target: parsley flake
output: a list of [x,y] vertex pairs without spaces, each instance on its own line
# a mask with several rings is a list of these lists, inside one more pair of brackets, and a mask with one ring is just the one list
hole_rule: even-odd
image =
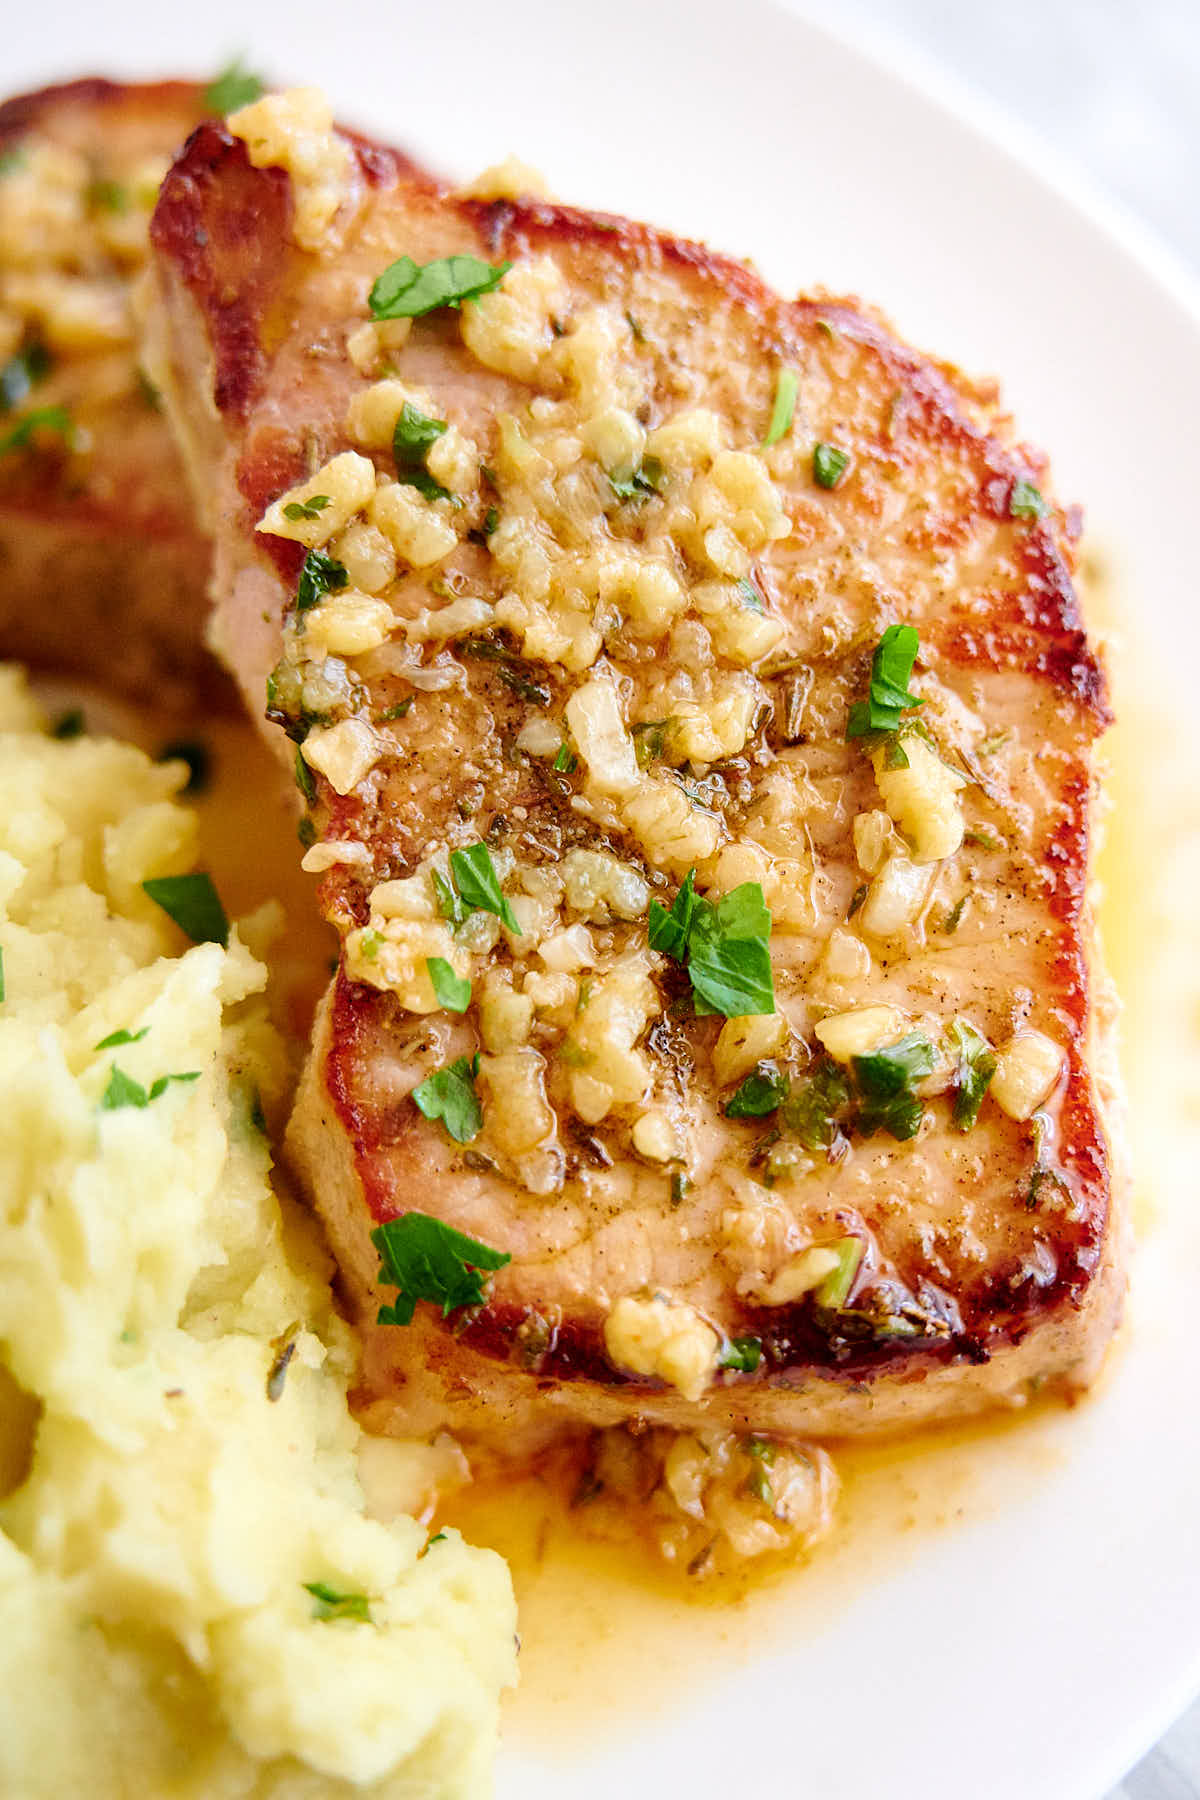
[[643,501],[650,496],[659,493],[666,472],[660,459],[651,455],[643,457],[639,465],[628,473],[608,473],[608,480],[613,493],[622,502]]
[[405,401],[396,422],[393,435],[393,451],[398,477],[401,483],[413,487],[428,500],[444,499],[453,500],[454,496],[428,472],[425,462],[429,449],[447,430],[447,423],[423,414],[409,402]]
[[483,1275],[505,1267],[512,1258],[465,1235],[427,1214],[413,1210],[372,1230],[371,1239],[380,1256],[379,1282],[399,1289],[395,1304],[379,1308],[377,1323],[407,1325],[412,1321],[416,1303],[422,1300],[440,1306],[443,1318],[457,1310],[482,1304],[485,1298]]
[[147,1037],[150,1027],[145,1027],[135,1033],[123,1028],[113,1032],[98,1042],[94,1047],[95,1051],[136,1043]]
[[228,945],[229,925],[224,909],[211,878],[206,872],[197,871],[189,874],[156,878],[141,883],[143,890],[179,927],[194,943],[217,942],[224,948]]
[[977,1120],[983,1099],[996,1071],[997,1058],[986,1038],[965,1019],[958,1018],[950,1025],[949,1034],[958,1051],[958,1060],[955,1077],[955,1094],[952,1114],[954,1126],[963,1133],[972,1129]]
[[6,434],[0,438],[0,456],[32,446],[37,432],[51,432],[58,435],[70,449],[75,445],[75,427],[68,410],[59,404],[35,409],[27,414]]
[[171,1083],[188,1084],[199,1079],[201,1072],[197,1070],[165,1075],[156,1078],[148,1089],[128,1075],[115,1062],[111,1065],[109,1081],[100,1101],[100,1110],[117,1110],[128,1106],[143,1109],[165,1092]]
[[917,1083],[933,1073],[935,1061],[931,1043],[921,1033],[911,1032],[894,1044],[852,1059],[854,1075],[863,1103],[857,1124],[866,1136],[884,1129],[899,1142],[915,1136],[923,1115],[923,1107],[914,1090]]
[[261,97],[265,90],[265,85],[261,79],[244,67],[240,58],[234,58],[213,80],[204,91],[203,101],[206,111],[213,115],[224,116],[236,111]]
[[339,591],[348,585],[349,577],[345,566],[324,552],[313,549],[308,551],[301,568],[296,599],[297,612],[303,613],[314,608],[327,593]]
[[798,380],[794,370],[784,367],[778,373],[772,411],[766,435],[763,440],[763,448],[768,448],[780,440],[792,426],[798,389]]
[[472,989],[470,980],[459,976],[447,960],[439,957],[426,958],[426,967],[439,1005],[446,1010],[456,1013],[464,1013],[470,1002]]
[[1048,510],[1048,505],[1037,486],[1027,479],[1019,479],[1014,482],[1009,501],[1009,513],[1011,517],[1029,520],[1035,520],[1044,517]]
[[900,728],[903,712],[924,705],[922,697],[909,691],[908,684],[919,648],[919,636],[913,625],[893,624],[886,628],[873,654],[868,700],[853,703],[849,711],[846,733],[848,739],[864,736],[872,731],[893,732]]
[[808,1150],[831,1149],[842,1136],[840,1118],[852,1099],[850,1082],[844,1070],[830,1058],[823,1058],[802,1082],[794,1085],[781,1106],[781,1120]]
[[819,442],[814,448],[812,461],[813,477],[816,484],[827,490],[833,490],[838,486],[850,463],[850,454],[829,443]]
[[758,1336],[746,1335],[726,1340],[718,1352],[717,1367],[743,1373],[754,1373],[761,1363],[763,1351],[762,1341]]
[[442,1122],[451,1138],[460,1143],[471,1142],[482,1128],[482,1113],[475,1085],[479,1059],[477,1054],[471,1058],[464,1056],[430,1075],[412,1090],[412,1098],[421,1113],[428,1119]]
[[420,317],[445,307],[457,309],[463,301],[476,298],[495,289],[512,266],[511,261],[494,266],[470,255],[454,255],[419,265],[406,255],[389,265],[375,282],[369,296],[370,311],[375,320]]
[[760,1061],[740,1085],[723,1108],[726,1118],[763,1118],[777,1110],[790,1091],[790,1083],[787,1074],[773,1061]]
[[521,930],[509,901],[501,892],[500,881],[487,846],[480,841],[452,852],[449,859],[451,873],[459,895],[468,912],[483,911],[497,916],[505,927],[516,935],[521,935]]
[[715,905],[694,893],[694,870],[689,872],[669,912],[658,901],[651,901],[648,931],[650,946],[687,965],[697,1013],[719,1013],[727,1017],[772,1014],[775,1010],[772,972],[768,944],[772,920],[759,883],[743,883]]
[[303,1583],[304,1590],[312,1596],[314,1601],[313,1618],[325,1622],[346,1619],[371,1623],[368,1597],[360,1593],[341,1592],[324,1582]]
[[457,927],[463,923],[467,915],[467,910],[452,884],[440,871],[434,868],[431,874],[441,916]]
[[332,503],[330,495],[316,494],[304,501],[294,501],[286,503],[283,508],[284,516],[293,522],[318,519],[322,511]]

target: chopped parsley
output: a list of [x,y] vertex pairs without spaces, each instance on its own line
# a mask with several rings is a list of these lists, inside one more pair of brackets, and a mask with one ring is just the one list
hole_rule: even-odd
[[467,910],[450,881],[435,868],[430,871],[441,915],[456,927],[463,923],[467,915]]
[[332,503],[330,495],[315,494],[305,501],[294,501],[286,503],[283,508],[284,517],[294,522],[318,519],[322,511]]
[[90,183],[87,192],[87,198],[89,205],[98,210],[120,215],[128,212],[131,202],[129,189],[113,179],[97,178]]
[[412,1090],[412,1098],[418,1109],[429,1120],[442,1122],[451,1138],[460,1143],[470,1142],[477,1136],[482,1126],[482,1113],[475,1085],[479,1059],[478,1054],[470,1058],[463,1056],[429,1076]]
[[923,1115],[923,1107],[914,1090],[917,1083],[933,1073],[935,1058],[929,1039],[913,1031],[894,1044],[852,1059],[854,1075],[863,1103],[858,1119],[859,1128],[866,1136],[884,1130],[900,1142],[915,1136]]
[[317,790],[314,776],[299,747],[295,750],[294,767],[296,785],[308,803],[312,804],[317,799]]
[[449,859],[451,874],[462,902],[468,912],[483,911],[498,917],[506,928],[518,936],[521,930],[508,899],[502,893],[499,879],[486,844],[477,842],[472,845],[452,852]]
[[1022,478],[1015,481],[1011,493],[1009,503],[1009,513],[1011,517],[1029,520],[1035,520],[1044,517],[1048,510],[1047,503],[1036,485],[1027,479]]
[[725,1116],[732,1118],[755,1118],[764,1117],[777,1110],[789,1094],[790,1084],[787,1074],[773,1061],[761,1061],[739,1086],[724,1107]]
[[578,759],[575,753],[570,750],[567,744],[563,743],[557,752],[553,761],[552,767],[557,772],[568,774],[574,773],[578,766]]
[[762,1339],[753,1335],[745,1335],[726,1340],[719,1351],[717,1364],[718,1368],[751,1374],[759,1368],[763,1352]]
[[665,472],[662,462],[655,456],[645,456],[636,468],[627,474],[608,473],[608,480],[613,493],[620,502],[642,501],[660,491]]
[[780,440],[790,428],[793,420],[798,389],[798,380],[795,371],[784,366],[778,373],[772,411],[767,431],[763,441],[763,448],[768,448]]
[[67,741],[75,739],[83,735],[85,730],[85,718],[81,708],[73,708],[65,711],[56,718],[51,727],[51,736],[60,741]]
[[471,658],[495,663],[497,677],[519,697],[535,705],[548,705],[552,697],[550,689],[537,679],[532,665],[517,655],[502,642],[487,636],[472,636],[457,641],[455,647],[458,652]]
[[954,934],[962,920],[968,903],[969,895],[963,894],[947,913],[942,928],[947,934]]
[[245,68],[240,58],[234,58],[205,89],[203,99],[205,109],[212,115],[225,116],[260,98],[266,89],[262,79]]
[[314,1598],[313,1618],[325,1622],[346,1619],[371,1623],[368,1597],[360,1593],[340,1592],[325,1582],[302,1583],[306,1592]]
[[372,1230],[371,1239],[380,1256],[379,1282],[399,1289],[395,1304],[379,1308],[377,1323],[409,1325],[417,1302],[423,1300],[439,1306],[444,1319],[453,1311],[482,1304],[485,1297],[482,1272],[495,1272],[511,1262],[510,1254],[494,1250],[430,1216],[415,1209]]
[[426,958],[426,967],[439,1005],[446,1010],[456,1013],[463,1013],[471,1002],[471,980],[459,976],[447,960],[439,957]]
[[380,320],[420,317],[445,307],[457,309],[463,301],[476,298],[495,289],[511,267],[511,261],[494,266],[470,255],[454,255],[419,265],[405,255],[387,267],[371,287],[369,303],[373,319]]
[[636,723],[631,729],[638,768],[645,769],[663,756],[667,735],[673,723],[671,719]]
[[40,343],[32,343],[17,352],[0,367],[0,412],[10,412],[23,403],[33,387],[49,373],[52,361],[48,351]]
[[953,1124],[962,1132],[970,1131],[976,1123],[982,1102],[996,1070],[997,1058],[986,1038],[965,1019],[958,1018],[950,1025],[949,1034],[958,1051],[953,1109]]
[[684,880],[669,911],[656,899],[650,900],[648,935],[651,948],[663,952],[680,963],[685,960],[687,944],[696,908],[699,902],[694,890],[695,871],[693,868]]
[[94,1047],[96,1052],[107,1049],[137,1043],[147,1036],[150,1028],[146,1027],[133,1034],[125,1028],[116,1030],[98,1042]]
[[697,1013],[736,1017],[774,1013],[775,1005],[769,946],[771,916],[758,883],[743,883],[715,904],[695,894],[694,871],[690,871],[669,911],[652,899],[649,920],[649,945],[687,965]]
[[852,1097],[851,1085],[845,1071],[829,1057],[820,1061],[803,1081],[793,1086],[782,1106],[781,1119],[808,1150],[830,1149],[841,1136],[840,1116],[848,1106]]
[[300,573],[296,602],[297,611],[302,613],[315,607],[327,593],[339,591],[348,585],[349,577],[345,566],[324,552],[310,548],[306,555]]
[[143,1109],[165,1092],[171,1083],[187,1084],[198,1080],[201,1072],[197,1070],[165,1075],[156,1078],[148,1089],[128,1075],[114,1062],[111,1066],[109,1081],[100,1101],[101,1110],[117,1110],[128,1106]]
[[158,762],[181,761],[187,765],[189,773],[187,781],[180,793],[187,795],[195,795],[205,792],[211,784],[212,758],[206,745],[201,740],[173,740],[164,745],[155,758]]
[[447,430],[446,422],[425,415],[406,400],[396,421],[393,436],[393,451],[398,477],[402,484],[412,486],[428,500],[453,499],[449,491],[430,474],[425,465],[429,449]]
[[850,454],[827,442],[819,442],[814,448],[812,461],[813,477],[816,484],[828,491],[837,487],[850,463]]
[[923,706],[923,699],[909,690],[908,685],[919,648],[919,636],[913,625],[893,624],[886,628],[873,654],[868,700],[856,702],[850,707],[845,735],[850,740],[875,731],[894,732],[900,728],[904,711]]
[[0,456],[31,446],[36,432],[52,432],[61,437],[68,447],[73,447],[75,439],[75,427],[68,410],[59,404],[35,409],[27,414],[6,434],[0,438]]
[[156,878],[141,883],[143,890],[179,927],[194,943],[217,942],[224,948],[228,945],[229,925],[224,909],[211,878],[206,872],[197,871],[189,874]]

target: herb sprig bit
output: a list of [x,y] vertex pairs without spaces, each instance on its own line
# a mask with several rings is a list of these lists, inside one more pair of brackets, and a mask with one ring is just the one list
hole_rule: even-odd
[[410,1325],[418,1301],[424,1300],[440,1307],[443,1318],[462,1308],[481,1305],[485,1298],[484,1274],[499,1270],[511,1261],[510,1255],[486,1245],[415,1209],[372,1230],[371,1239],[380,1257],[379,1282],[399,1289],[395,1304],[378,1309],[378,1324]]

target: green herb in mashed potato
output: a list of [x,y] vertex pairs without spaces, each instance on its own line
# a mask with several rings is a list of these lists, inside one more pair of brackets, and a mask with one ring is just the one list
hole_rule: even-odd
[[495,1250],[459,1232],[432,1217],[414,1210],[373,1230],[370,1236],[380,1256],[379,1282],[401,1290],[394,1305],[380,1308],[376,1321],[381,1324],[410,1325],[417,1300],[429,1301],[440,1306],[443,1318],[460,1308],[481,1305],[486,1295],[481,1271],[494,1272],[511,1262],[510,1254]]
[[115,1110],[128,1106],[143,1108],[164,1094],[171,1083],[187,1084],[199,1079],[201,1071],[196,1070],[159,1076],[147,1089],[113,1064],[110,1071],[110,1079],[100,1102],[101,1110]]
[[155,878],[142,882],[143,891],[196,943],[215,942],[227,948],[229,937],[229,924],[224,909],[211,878],[206,872],[196,871],[185,875]]
[[340,1592],[325,1582],[312,1582],[301,1584],[314,1600],[313,1617],[324,1622],[346,1619],[362,1622],[371,1622],[368,1597],[360,1593]]
[[135,1033],[123,1028],[116,1030],[98,1042],[93,1048],[97,1051],[132,1044],[142,1041],[149,1033],[150,1027],[146,1027]]

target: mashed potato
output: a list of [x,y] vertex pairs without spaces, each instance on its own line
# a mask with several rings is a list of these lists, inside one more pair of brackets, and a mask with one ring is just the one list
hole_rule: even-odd
[[515,1678],[514,1601],[503,1562],[446,1532],[431,1544],[415,1519],[383,1525],[365,1516],[354,1463],[359,1434],[345,1406],[353,1343],[331,1308],[323,1253],[273,1193],[263,1117],[282,1095],[287,1061],[261,1000],[266,971],[241,938],[192,946],[141,890],[142,880],[192,867],[194,819],[172,800],[183,773],[112,741],[48,739],[16,673],[0,669],[0,1083],[6,1118],[0,1138],[0,1479],[0,1676],[6,1697],[0,1791],[16,1800],[69,1795],[309,1800],[351,1794],[474,1798],[488,1790],[500,1691]]

